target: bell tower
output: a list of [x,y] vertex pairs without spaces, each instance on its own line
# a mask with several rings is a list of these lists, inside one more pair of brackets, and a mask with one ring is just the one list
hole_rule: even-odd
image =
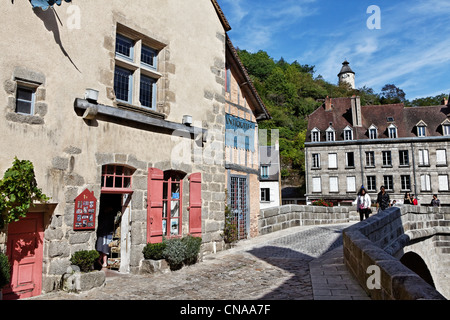
[[351,88],[354,89],[355,89],[355,74],[349,66],[349,62],[346,60],[341,64],[343,65],[339,74],[338,73],[339,83],[340,84],[344,82],[350,84]]

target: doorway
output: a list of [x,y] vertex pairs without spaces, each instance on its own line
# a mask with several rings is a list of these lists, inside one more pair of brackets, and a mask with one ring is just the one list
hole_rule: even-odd
[[10,284],[3,289],[3,300],[13,300],[37,296],[41,294],[42,282],[43,246],[44,227],[43,224],[43,213],[28,213],[26,217],[8,225],[7,253],[12,269]]
[[233,223],[236,225],[237,235],[238,240],[246,239],[248,235],[249,225],[249,212],[248,189],[247,184],[248,182],[246,177],[235,176],[231,176],[230,183],[230,205],[232,212],[234,215]]
[[106,194],[102,193],[100,199],[100,205],[98,221],[96,249],[100,254],[100,259],[101,267],[104,267],[112,269],[119,269],[121,261],[120,257],[121,235],[121,224],[123,212],[122,199],[122,194]]

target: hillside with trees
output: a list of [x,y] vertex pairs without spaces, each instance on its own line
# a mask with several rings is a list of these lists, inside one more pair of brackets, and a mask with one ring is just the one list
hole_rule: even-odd
[[270,129],[279,129],[279,138],[283,185],[304,186],[304,147],[307,125],[307,116],[313,112],[316,108],[320,107],[327,96],[335,98],[340,97],[350,97],[354,95],[361,96],[361,105],[377,105],[395,103],[403,103],[409,107],[441,104],[441,102],[446,95],[442,94],[435,97],[430,97],[408,101],[405,92],[393,84],[386,84],[378,94],[371,88],[365,87],[354,89],[345,84],[338,85],[327,82],[319,75],[315,76],[315,66],[303,65],[296,61],[289,63],[282,58],[276,61],[264,51],[254,53],[238,49],[238,54],[262,99],[272,116],[271,120],[261,122],[259,128],[268,130],[270,143]]

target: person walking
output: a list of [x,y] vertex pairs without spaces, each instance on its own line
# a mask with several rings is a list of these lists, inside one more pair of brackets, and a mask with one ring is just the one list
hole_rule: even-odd
[[371,199],[369,195],[366,192],[364,188],[361,188],[359,192],[358,193],[356,201],[357,209],[359,213],[360,217],[360,221],[362,221],[365,219],[363,218],[368,219],[371,212]]
[[412,205],[413,203],[413,201],[412,200],[409,192],[406,192],[404,198],[404,204]]
[[377,209],[377,211],[382,210],[384,210],[390,207],[390,200],[389,195],[390,194],[386,193],[384,185],[380,187],[380,191],[378,194],[376,203]]
[[434,193],[433,198],[431,202],[431,206],[436,207],[440,207],[440,201],[437,196],[437,194],[435,194]]

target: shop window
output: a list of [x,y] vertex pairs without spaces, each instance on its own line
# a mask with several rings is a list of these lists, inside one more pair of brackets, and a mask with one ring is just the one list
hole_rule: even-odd
[[182,212],[181,207],[182,209],[182,179],[181,175],[172,171],[168,171],[164,173],[163,190],[163,196],[162,225],[162,233],[164,237],[169,237],[180,236],[181,234]]
[[[147,243],[158,243],[162,242],[163,238],[178,237],[183,235],[182,225],[183,213],[182,209],[183,189],[183,180],[185,176],[184,172],[170,170],[164,172],[156,168],[149,168],[147,198],[148,202],[147,209]],[[201,173],[194,173],[189,176],[189,234],[196,236],[201,236],[201,224],[202,220],[201,215],[202,200],[201,195]]]
[[135,170],[131,168],[119,165],[106,165],[102,167],[102,172],[101,193],[132,193],[132,176]]

